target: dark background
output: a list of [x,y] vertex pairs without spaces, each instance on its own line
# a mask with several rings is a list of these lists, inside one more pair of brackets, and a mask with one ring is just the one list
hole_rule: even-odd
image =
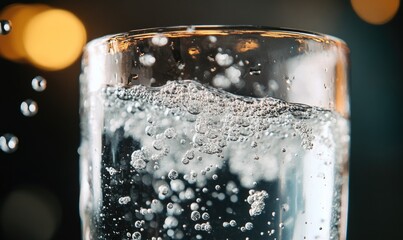
[[[350,164],[350,186],[348,236],[349,240],[367,239],[403,239],[403,176],[402,172],[403,150],[403,105],[402,44],[402,6],[391,21],[382,25],[372,25],[363,21],[354,12],[349,1],[331,0],[320,1],[310,0],[234,0],[230,1],[218,0],[148,0],[93,0],[83,1],[50,0],[46,1],[19,1],[19,3],[44,3],[71,11],[82,20],[87,30],[89,40],[105,35],[139,28],[197,24],[230,24],[259,25],[294,28],[330,34],[345,39],[351,50],[351,79],[350,83],[352,136]],[[80,239],[80,221],[78,213],[79,183],[79,164],[77,151],[80,141],[78,108],[80,61],[63,70],[51,72],[38,69],[28,64],[16,63],[0,58],[0,135],[10,132],[16,135],[20,142],[18,150],[10,155],[0,151],[0,239],[11,239],[10,230],[18,227],[17,231],[42,231],[41,227],[55,229],[49,233],[50,239]],[[19,110],[20,102],[28,98],[38,101],[39,113],[31,118],[24,117]],[[39,74],[47,79],[48,87],[44,92],[39,93],[32,90],[31,79]],[[9,198],[25,191],[31,198],[20,197],[10,203]],[[4,7],[17,1],[1,0],[0,10]],[[46,224],[46,220],[53,221],[55,226]],[[17,224],[26,221],[29,226]],[[40,209],[46,209],[47,215]]]

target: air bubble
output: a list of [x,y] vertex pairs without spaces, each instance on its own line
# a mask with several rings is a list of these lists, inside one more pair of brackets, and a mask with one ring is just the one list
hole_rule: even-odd
[[119,204],[124,205],[130,202],[131,200],[132,199],[128,196],[124,196],[126,197],[120,197],[118,200]]
[[152,37],[151,41],[153,45],[161,47],[166,45],[168,42],[168,38],[166,37],[162,34],[156,34],[156,35]]
[[197,211],[193,211],[191,214],[191,218],[194,222],[195,221],[199,220],[201,216],[199,212]]
[[151,126],[147,126],[145,129],[145,133],[149,136],[154,136],[156,134],[156,130],[155,127]]
[[10,21],[8,20],[0,20],[0,35],[5,35],[11,32],[12,26]]
[[139,232],[134,232],[132,235],[132,240],[141,240],[141,233]]
[[237,223],[235,220],[231,220],[229,223],[230,226],[234,227],[238,224]]
[[195,228],[194,226],[195,230],[200,231],[201,229],[201,224],[195,224]]
[[174,204],[172,203],[168,203],[167,206],[168,209],[172,209],[174,206]]
[[247,222],[245,225],[245,229],[247,230],[251,230],[253,228],[253,224],[251,222]]
[[289,209],[290,208],[288,204],[286,203],[284,204],[282,204],[282,210],[285,212],[287,212]]
[[202,218],[203,220],[207,220],[211,217],[210,216],[209,214],[205,212],[205,213],[202,214]]
[[169,128],[164,131],[164,135],[167,139],[171,139],[176,137],[176,132],[174,128]]
[[217,74],[213,79],[213,85],[218,88],[229,88],[231,86],[231,82],[228,78],[223,75],[219,74]]
[[173,180],[177,179],[178,175],[178,172],[176,170],[172,169],[168,174],[168,178],[172,180]]
[[118,171],[112,167],[106,167],[105,169],[108,171],[111,176],[115,175]]
[[150,54],[146,54],[139,57],[139,59],[140,63],[144,66],[149,67],[151,67],[156,61],[155,57]]
[[184,157],[181,161],[182,163],[186,165],[189,164],[189,159],[185,158]]
[[131,160],[130,164],[137,170],[141,170],[145,169],[147,164],[144,159],[144,152],[140,150],[137,150],[133,152],[131,156]]
[[233,62],[233,57],[229,55],[224,53],[225,54],[221,53],[217,53],[215,57],[215,59],[218,65],[223,66],[223,67],[231,65]]
[[268,196],[267,192],[263,190],[261,191],[255,191],[251,190],[249,193],[250,195],[248,196],[247,201],[251,206],[250,210],[249,211],[250,216],[256,216],[261,214],[264,209],[265,205],[265,204],[264,200],[269,197]]
[[141,228],[143,224],[142,221],[138,220],[135,222],[135,227],[137,228]]
[[30,99],[27,99],[21,103],[20,108],[21,112],[24,116],[31,117],[37,114],[38,110],[38,106],[36,102]]
[[163,141],[158,139],[154,141],[153,140],[153,145],[154,149],[159,151],[160,150],[163,148]]
[[199,205],[197,203],[193,202],[190,206],[190,209],[193,211],[195,211],[199,209]]
[[279,85],[276,80],[269,80],[268,82],[268,86],[270,90],[275,91],[277,91],[279,89]]
[[192,150],[190,150],[185,153],[185,157],[190,160],[192,160],[193,159],[195,155],[194,156],[194,151]]
[[15,135],[8,133],[7,133],[0,137],[0,148],[3,152],[7,153],[11,153],[16,151],[18,147],[19,140],[18,139]]
[[214,43],[217,42],[217,37],[213,36],[209,36],[208,38],[210,42]]
[[163,195],[167,195],[169,191],[169,188],[165,185],[161,185],[158,189],[159,194]]
[[41,92],[45,90],[47,86],[47,82],[46,79],[41,76],[37,76],[33,78],[31,82],[31,85],[34,90],[38,92]]

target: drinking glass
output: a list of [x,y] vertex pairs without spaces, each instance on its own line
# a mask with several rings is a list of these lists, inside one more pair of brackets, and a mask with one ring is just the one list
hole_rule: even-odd
[[81,135],[80,157],[81,185],[80,208],[83,238],[112,240],[133,239],[217,239],[246,240],[269,239],[283,240],[324,239],[345,239],[347,215],[349,137],[349,100],[348,96],[349,50],[345,42],[335,37],[323,34],[296,30],[255,26],[179,26],[137,30],[102,37],[91,41],[85,48],[80,79],[81,101]]

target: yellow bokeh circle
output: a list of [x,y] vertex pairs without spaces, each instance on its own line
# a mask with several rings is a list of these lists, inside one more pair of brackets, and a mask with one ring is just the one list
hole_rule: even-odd
[[82,53],[82,49],[86,42],[86,31],[84,26],[80,20],[73,14],[65,10],[57,9],[51,9],[42,12],[34,16],[27,24],[24,31],[22,40],[26,54],[26,58],[32,63],[38,67],[48,70],[55,70],[62,69],[72,64]]
[[358,16],[363,20],[371,24],[378,25],[384,24],[390,21],[396,14],[399,8],[400,0],[351,0],[352,7]]

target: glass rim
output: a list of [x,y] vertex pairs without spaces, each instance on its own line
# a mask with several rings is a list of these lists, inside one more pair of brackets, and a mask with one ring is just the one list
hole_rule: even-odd
[[150,38],[158,34],[162,34],[165,36],[172,38],[196,36],[204,35],[207,36],[221,35],[240,34],[258,34],[262,36],[274,38],[285,38],[308,39],[327,44],[332,44],[345,49],[349,52],[349,48],[346,42],[340,38],[330,34],[293,28],[279,27],[274,27],[262,25],[179,25],[175,26],[154,27],[134,29],[129,31],[106,35],[93,39],[86,44],[85,48],[91,48],[100,45],[106,44],[112,41],[119,42],[126,41],[130,39],[134,40],[137,39]]

